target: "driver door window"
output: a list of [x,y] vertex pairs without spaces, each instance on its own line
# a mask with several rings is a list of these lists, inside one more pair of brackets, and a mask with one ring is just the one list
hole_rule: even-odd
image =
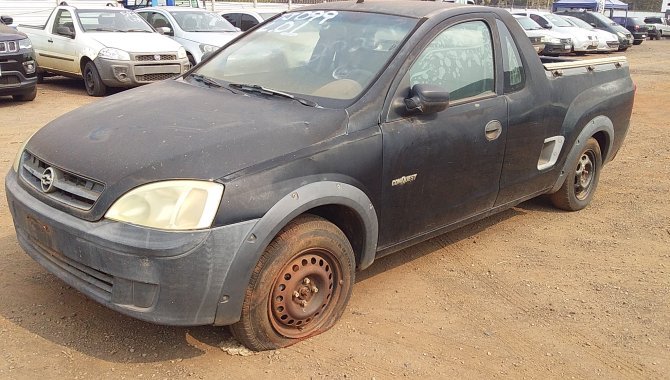
[[483,21],[470,21],[453,26],[443,31],[434,38],[417,59],[410,69],[409,74],[410,87],[416,84],[430,84],[439,86],[450,92],[450,102],[494,92],[494,64],[492,40],[489,28]]
[[59,34],[56,30],[60,27],[67,27],[71,32],[75,32],[74,26],[71,14],[68,10],[59,10],[53,25],[53,31],[52,29],[53,34]]

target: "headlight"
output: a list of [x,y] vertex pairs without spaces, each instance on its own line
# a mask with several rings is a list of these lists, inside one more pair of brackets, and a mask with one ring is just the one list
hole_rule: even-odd
[[12,166],[14,171],[17,172],[19,171],[19,167],[22,155],[28,143],[37,131],[36,131],[27,138],[21,145],[16,155]]
[[99,57],[107,59],[118,60],[130,60],[130,54],[125,51],[119,49],[113,48],[103,48],[98,54]]
[[212,182],[189,180],[175,180],[148,184],[134,189],[120,197],[107,212],[105,218],[132,224],[160,229],[173,230],[190,230],[210,227],[215,216],[224,190],[223,185]]
[[619,32],[616,32],[619,37],[622,38],[626,38],[626,37],[623,33]]
[[201,52],[205,53],[212,52],[216,51],[218,48],[217,46],[205,44],[200,44],[199,47],[201,51]]
[[29,38],[24,38],[26,39],[19,40],[19,48],[22,49],[30,49],[32,48],[32,44]]
[[182,47],[179,47],[178,52],[177,50],[177,55],[178,59],[186,58],[187,56],[186,50]]
[[547,37],[546,42],[552,43],[556,44],[561,43],[560,39],[555,37]]

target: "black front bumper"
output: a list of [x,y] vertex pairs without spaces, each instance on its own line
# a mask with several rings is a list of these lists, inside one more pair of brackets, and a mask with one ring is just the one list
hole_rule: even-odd
[[132,317],[156,323],[170,325],[230,324],[238,320],[243,292],[238,290],[223,290],[223,284],[227,276],[239,276],[242,272],[232,267],[235,256],[256,221],[254,220],[212,229],[186,232],[169,232],[140,227],[104,219],[97,222],[85,221],[46,205],[35,198],[19,184],[17,174],[11,169],[6,178],[6,194],[20,246],[39,264],[79,291],[110,308]]
[[35,88],[37,82],[36,73],[27,74],[23,65],[24,62],[34,60],[31,52],[26,53],[4,54],[0,54],[0,96],[11,95],[17,95],[29,93]]

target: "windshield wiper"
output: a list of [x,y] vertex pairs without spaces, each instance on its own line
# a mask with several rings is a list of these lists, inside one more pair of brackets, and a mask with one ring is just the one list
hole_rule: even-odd
[[115,32],[120,32],[120,30],[112,28],[102,28],[98,27],[100,28],[90,29],[89,30],[94,31],[98,31]]
[[231,83],[230,82],[229,86],[246,92],[256,92],[264,95],[277,96],[286,98],[297,101],[302,104],[306,106],[313,107],[318,107],[318,104],[312,101],[305,99],[280,91],[268,88],[255,84]]
[[128,30],[124,30],[124,32],[138,32],[153,33],[152,31],[144,29],[126,29]]
[[213,87],[220,88],[224,86],[213,79],[203,75],[199,74],[190,74],[190,78],[191,77],[196,81],[200,82],[210,87]]

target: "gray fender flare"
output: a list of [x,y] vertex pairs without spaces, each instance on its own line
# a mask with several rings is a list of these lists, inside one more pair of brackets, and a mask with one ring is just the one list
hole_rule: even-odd
[[[567,156],[565,163],[557,180],[554,186],[548,193],[553,193],[559,190],[568,176],[573,170],[572,168],[576,167],[579,157],[578,155],[585,146],[589,138],[599,132],[605,132],[608,136],[608,144],[607,151],[611,152],[610,146],[612,146],[614,139],[614,127],[612,122],[608,117],[600,115],[594,118],[586,124],[580,133]],[[603,164],[607,161],[606,157],[603,157]]]
[[334,204],[346,206],[355,211],[363,222],[365,230],[363,249],[360,257],[359,268],[364,269],[373,263],[376,251],[378,235],[378,222],[376,213],[372,203],[365,193],[356,187],[345,183],[329,181],[322,181],[305,185],[291,192],[278,201],[252,228],[235,254],[230,269],[225,278],[215,320],[215,325],[225,325],[239,321],[245,292],[253,271],[263,252],[280,230],[299,215],[315,207]]

